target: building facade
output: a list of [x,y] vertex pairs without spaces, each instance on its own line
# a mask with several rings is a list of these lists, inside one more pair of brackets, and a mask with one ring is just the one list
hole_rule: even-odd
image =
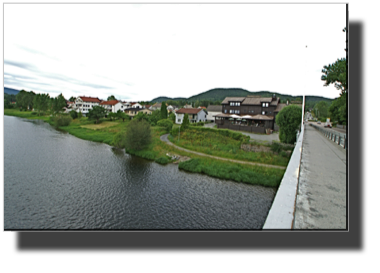
[[224,128],[260,133],[265,133],[269,130],[278,130],[278,126],[275,125],[275,120],[277,113],[286,105],[280,103],[280,99],[273,95],[273,97],[226,97],[222,103],[222,114],[215,115],[215,122],[218,126],[218,128]]
[[196,108],[182,108],[175,112],[176,117],[175,120],[176,125],[177,124],[182,124],[184,117],[185,114],[188,114],[189,119],[190,123],[194,123],[202,121],[203,122],[207,121],[206,120],[207,115],[204,109]]

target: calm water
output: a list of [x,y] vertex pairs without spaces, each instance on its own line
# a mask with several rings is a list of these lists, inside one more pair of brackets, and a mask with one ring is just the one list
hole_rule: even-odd
[[42,121],[21,119],[16,117],[4,116],[4,229],[261,229],[275,195],[275,189],[238,183],[180,171],[177,165],[171,164],[165,166],[114,150],[110,146],[79,139],[63,132],[58,131]]

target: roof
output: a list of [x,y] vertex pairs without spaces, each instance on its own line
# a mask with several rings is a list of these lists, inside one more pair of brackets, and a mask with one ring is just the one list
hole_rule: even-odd
[[94,102],[99,103],[102,101],[98,98],[96,98],[81,96],[78,97],[84,102]]
[[247,98],[245,97],[226,97],[222,102],[222,104],[228,104],[229,101],[233,101],[240,102],[244,101]]
[[241,105],[259,105],[263,102],[267,102],[271,104],[272,106],[276,106],[278,104],[279,100],[279,98],[277,98],[273,101],[272,102],[272,97],[259,97],[255,96],[253,97],[247,96],[249,97],[227,97],[223,100],[222,104],[227,104],[230,102],[241,102]]
[[222,105],[210,105],[207,107],[207,111],[210,112],[222,112]]
[[199,108],[182,108],[177,111],[175,112],[178,114],[196,114],[205,109]]
[[150,108],[152,106],[150,105],[144,105],[145,108]]
[[114,105],[120,102],[117,100],[112,100],[110,101],[104,101],[99,104],[102,105]]
[[274,112],[278,112],[282,110],[286,105],[285,103],[279,103],[274,111]]
[[268,116],[257,114],[259,115],[250,116],[252,115],[239,116],[226,114],[217,114],[219,115],[215,115],[212,117],[217,117],[234,118],[246,119],[255,120],[272,120],[275,118],[272,116]]

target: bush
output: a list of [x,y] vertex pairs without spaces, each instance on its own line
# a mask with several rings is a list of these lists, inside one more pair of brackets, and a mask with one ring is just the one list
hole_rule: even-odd
[[169,159],[166,157],[161,157],[157,159],[154,161],[162,165],[165,165],[169,163]]
[[282,151],[282,145],[276,142],[273,142],[271,146],[271,150],[274,152],[279,153]]
[[302,109],[298,106],[294,105],[290,105],[285,107],[277,114],[276,119],[276,123],[280,128],[279,137],[281,142],[286,143],[294,143],[296,140],[296,131],[298,130],[301,123],[302,115]]
[[151,134],[151,130],[150,125],[146,120],[142,120],[134,119],[127,125],[127,130],[125,144],[126,149],[131,150],[141,150],[148,146],[151,142],[152,137]]
[[72,119],[70,116],[58,116],[56,117],[51,117],[51,122],[52,120],[56,128],[63,126],[67,126],[71,123]]
[[31,115],[37,115],[39,113],[35,112],[32,112]]
[[78,118],[78,113],[75,111],[73,110],[69,112],[70,115],[72,119],[74,119]]
[[167,133],[168,133],[172,130],[173,124],[173,122],[171,120],[167,119],[161,119],[163,120],[159,120],[157,123],[158,126],[163,127],[165,128]]
[[121,131],[122,132],[119,132],[115,135],[111,144],[113,146],[119,148],[125,148],[125,143],[126,133]]
[[288,157],[288,153],[284,152],[286,151],[281,151],[279,154],[279,155],[284,157]]

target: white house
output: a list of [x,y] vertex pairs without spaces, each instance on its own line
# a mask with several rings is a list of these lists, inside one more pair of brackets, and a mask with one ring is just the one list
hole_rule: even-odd
[[123,103],[120,101],[116,100],[112,100],[110,101],[104,101],[100,103],[100,106],[104,107],[107,111],[107,112],[111,112],[115,113],[119,110],[124,111],[125,108]]
[[214,115],[217,115],[222,113],[222,105],[209,105],[207,108],[207,121],[209,121],[214,122],[215,118],[214,119]]
[[188,114],[190,123],[199,122],[201,121],[204,122],[206,121],[206,111],[205,113],[204,109],[198,108],[182,108],[175,112],[176,117],[175,122],[177,124],[182,124],[184,117],[185,114]]
[[132,102],[131,104],[131,108],[143,108],[142,105],[136,102]]
[[94,107],[92,106],[100,106],[98,105],[102,102],[101,101],[99,98],[87,97],[83,96],[79,96],[75,101],[74,105],[71,107],[77,112],[81,112],[84,116],[89,113],[87,112]]

